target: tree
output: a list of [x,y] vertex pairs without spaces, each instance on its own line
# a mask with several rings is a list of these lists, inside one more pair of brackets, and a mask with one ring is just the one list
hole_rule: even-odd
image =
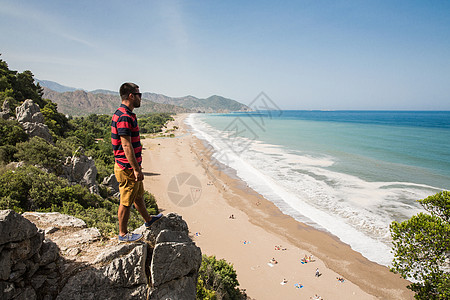
[[64,150],[56,147],[41,138],[36,136],[28,141],[19,143],[16,144],[17,152],[14,156],[17,159],[31,165],[36,165],[41,166],[45,168],[58,174],[62,174],[62,168],[64,156]]
[[247,299],[246,294],[238,288],[239,284],[236,272],[231,264],[227,263],[224,259],[217,260],[215,256],[209,256],[203,255],[201,266],[199,270],[199,274],[197,286],[197,299],[217,299],[234,300]]
[[450,212],[450,191],[444,191],[418,201],[428,213],[420,213],[401,223],[397,222],[393,222],[390,227],[393,243],[394,257],[392,271],[400,274],[403,278],[410,279],[414,282],[407,287],[416,293],[415,299],[450,299]]

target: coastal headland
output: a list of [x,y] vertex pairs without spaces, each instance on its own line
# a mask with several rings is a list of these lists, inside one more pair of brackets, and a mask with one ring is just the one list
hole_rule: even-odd
[[[389,268],[370,261],[334,236],[301,223],[283,213],[273,204],[251,189],[242,181],[230,174],[221,170],[202,141],[191,134],[184,122],[187,114],[175,115],[175,120],[167,124],[167,129],[179,128],[173,131],[175,138],[147,138],[142,140],[144,148],[143,156],[144,182],[146,190],[154,194],[163,213],[175,212],[183,216],[188,224],[194,240],[205,255],[214,255],[219,259],[226,259],[236,269],[240,285],[252,299],[308,299],[317,295],[325,299],[413,299],[413,293],[406,288],[409,282],[390,272]],[[317,270],[320,276],[316,276]]]

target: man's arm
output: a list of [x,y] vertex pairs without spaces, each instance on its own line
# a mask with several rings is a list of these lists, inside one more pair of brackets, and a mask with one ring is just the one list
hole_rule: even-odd
[[137,181],[142,181],[144,178],[141,168],[138,163],[135,156],[134,149],[131,142],[131,137],[129,136],[120,136],[121,141],[123,149],[124,149],[125,155],[133,170],[136,180]]

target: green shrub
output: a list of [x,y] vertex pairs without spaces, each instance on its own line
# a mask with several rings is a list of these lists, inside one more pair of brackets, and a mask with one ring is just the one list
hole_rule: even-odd
[[236,272],[231,264],[227,263],[224,259],[218,260],[213,256],[209,256],[203,255],[201,266],[199,272],[199,277],[197,285],[197,299],[216,299],[236,300],[247,299],[246,293],[238,288],[239,284]]
[[65,151],[51,144],[43,139],[39,137],[34,137],[28,141],[19,143],[16,145],[17,153],[13,156],[17,159],[31,165],[36,165],[41,166],[58,174],[62,174],[62,168],[64,156]]
[[450,250],[450,191],[443,191],[418,201],[428,213],[420,213],[401,223],[397,222],[391,223],[390,228],[393,244],[393,249],[394,255],[392,271],[400,274],[403,278],[415,280],[407,287],[416,293],[415,299],[450,299],[450,274],[448,270],[448,261]]
[[22,127],[17,121],[13,120],[4,120],[0,118],[0,146],[9,145],[15,145],[20,142],[23,142],[27,140],[27,135]]

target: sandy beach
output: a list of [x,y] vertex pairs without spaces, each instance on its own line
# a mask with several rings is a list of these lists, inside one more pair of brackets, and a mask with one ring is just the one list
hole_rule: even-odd
[[[193,239],[205,255],[214,255],[219,259],[223,258],[233,265],[237,272],[240,285],[252,299],[308,299],[317,295],[325,299],[413,299],[413,293],[406,289],[407,281],[390,272],[388,268],[369,261],[333,236],[296,221],[292,217],[285,215],[274,205],[246,186],[246,184],[232,175],[220,171],[210,157],[212,153],[206,149],[202,141],[194,137],[186,128],[183,121],[187,115],[176,115],[174,121],[167,124],[167,130],[177,126],[174,138],[146,138],[142,140],[144,148],[143,156],[144,182],[146,190],[155,195],[159,207],[163,213],[175,212],[181,215],[188,224]],[[301,258],[312,255],[313,261],[302,263]],[[344,277],[344,282],[337,281],[337,277]],[[315,276],[317,268],[321,275]],[[273,258],[277,263],[270,263]]]

